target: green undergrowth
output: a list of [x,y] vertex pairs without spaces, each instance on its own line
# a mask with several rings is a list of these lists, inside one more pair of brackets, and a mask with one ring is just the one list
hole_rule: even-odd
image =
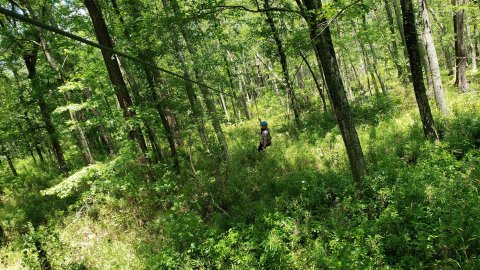
[[[332,114],[322,112],[315,107],[302,113],[302,130],[296,130],[293,119],[274,113],[276,104],[269,104],[272,109],[259,112],[259,116],[269,121],[274,143],[263,153],[257,153],[258,135],[258,121],[250,120],[225,127],[229,143],[231,159],[227,164],[218,162],[215,157],[193,152],[192,161],[183,163],[184,173],[178,178],[167,168],[160,165],[151,168],[154,179],[148,177],[148,167],[139,166],[127,144],[119,157],[82,169],[63,180],[47,169],[33,166],[20,166],[20,179],[5,178],[12,184],[3,186],[1,215],[3,231],[0,268],[39,269],[34,241],[41,241],[54,269],[416,269],[478,269],[480,265],[480,210],[479,206],[480,164],[480,102],[475,91],[459,95],[449,90],[448,95],[450,113],[445,116],[434,110],[437,128],[443,140],[435,142],[425,141],[413,95],[379,96],[352,102],[352,111],[369,169],[369,175],[357,187],[353,181],[342,139]],[[268,106],[263,98],[258,104],[261,109]]]

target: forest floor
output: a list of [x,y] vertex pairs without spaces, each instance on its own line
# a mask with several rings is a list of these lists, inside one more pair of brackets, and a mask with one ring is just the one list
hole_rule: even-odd
[[[35,269],[39,267],[35,243],[40,241],[54,269],[380,269],[428,268],[433,269],[478,269],[480,265],[480,193],[480,103],[478,84],[472,83],[472,91],[462,94],[448,88],[447,95],[450,115],[444,116],[434,109],[436,126],[442,137],[441,141],[431,142],[424,139],[413,92],[404,90],[355,101],[352,106],[357,128],[369,169],[369,176],[356,186],[351,177],[348,161],[341,136],[331,113],[322,113],[316,105],[302,114],[303,129],[298,132],[280,111],[280,105],[272,105],[274,97],[263,98],[258,105],[272,132],[272,146],[264,153],[255,153],[259,138],[258,121],[252,120],[226,126],[231,159],[226,165],[193,150],[193,162],[182,165],[191,170],[179,179],[163,167],[154,168],[157,179],[153,184],[142,180],[145,168],[139,167],[127,153],[109,162],[102,163],[62,180],[48,164],[36,165],[30,160],[17,161],[20,176],[13,180],[6,169],[0,173],[3,187],[0,211],[5,242],[0,250],[0,269]],[[64,185],[46,195],[41,192],[59,183]]]

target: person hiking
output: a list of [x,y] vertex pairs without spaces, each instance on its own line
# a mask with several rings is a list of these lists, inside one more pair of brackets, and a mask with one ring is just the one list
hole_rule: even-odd
[[265,121],[260,122],[261,128],[260,135],[261,133],[261,140],[258,148],[258,152],[264,151],[267,147],[271,145],[271,137],[270,130],[268,127],[268,123]]

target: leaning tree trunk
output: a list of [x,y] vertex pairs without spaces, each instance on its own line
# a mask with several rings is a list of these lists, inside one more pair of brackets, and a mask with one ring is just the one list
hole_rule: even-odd
[[426,92],[422,71],[419,49],[418,34],[417,36],[412,0],[401,0],[401,5],[403,17],[403,22],[409,57],[410,66],[412,77],[414,90],[416,99],[419,109],[425,135],[430,138],[439,139],[435,129],[433,119]]
[[448,44],[449,43],[444,41],[444,36],[445,38],[448,34],[447,28],[439,21],[434,10],[431,8],[429,8],[430,14],[440,30],[439,37],[441,47],[445,57],[446,65],[448,72],[448,76],[450,76],[454,74],[454,65],[453,58],[451,54],[451,47],[453,47]]
[[388,24],[391,37],[391,53],[399,78],[404,78],[404,71],[401,64],[400,65],[400,60],[397,43],[395,36],[395,26],[394,22],[393,13],[390,5],[389,0],[384,0],[387,17]]
[[339,126],[347,152],[353,176],[357,184],[361,183],[362,179],[367,173],[367,167],[361,146],[353,120],[350,112],[350,108],[344,88],[336,59],[335,52],[327,20],[323,15],[318,15],[322,7],[321,1],[308,0],[304,0],[305,7],[310,13],[306,18],[310,28],[310,35],[314,44],[317,58],[324,71],[325,78],[328,88],[337,122]]
[[[38,52],[38,48],[39,47],[35,46],[33,51],[29,52],[24,55],[24,59],[28,72],[28,78],[30,79],[33,92],[36,97],[36,100],[38,105],[51,143],[54,151],[56,160],[59,167],[63,174],[67,174],[69,170],[64,157],[62,148],[59,140],[58,135],[51,119],[51,113],[45,100],[43,91],[39,84],[39,80],[36,75],[36,67]],[[39,41],[38,31],[36,34],[37,44]]]
[[[272,16],[271,12],[265,12],[266,18],[270,28],[272,34],[276,44],[281,63],[285,86],[287,90],[290,100],[291,106],[293,110],[296,124],[299,129],[301,127],[300,114],[300,110],[296,98],[295,92],[292,85],[289,74],[288,67],[287,59],[281,38],[280,37],[279,33]],[[264,0],[264,8],[269,10],[270,6],[269,0]]]
[[4,145],[2,144],[0,144],[0,154],[4,156],[5,156],[8,165],[14,177],[18,176],[18,174],[16,170],[10,155],[8,151]]
[[427,8],[427,4],[426,0],[418,0],[419,10],[419,20],[423,22],[423,34],[426,47],[426,51],[428,59],[430,65],[430,69],[432,78],[432,85],[433,87],[435,100],[437,105],[444,114],[447,114],[448,112],[443,91],[442,79],[435,46],[433,36],[431,30],[431,26],[428,14]]
[[[184,80],[185,88],[193,114],[194,121],[197,128],[199,132],[200,138],[205,149],[209,152],[210,150],[208,143],[208,136],[205,127],[203,111],[197,98],[186,62],[179,34],[178,28],[175,24],[171,24],[172,31],[170,31],[170,37],[173,44],[177,60],[183,72],[183,77],[187,80]],[[169,3],[167,0],[162,0],[163,5],[166,13],[168,14],[169,10],[168,11]]]
[[[136,113],[132,107],[133,104],[117,60],[115,55],[110,52],[111,51],[101,49],[102,54],[108,73],[111,82],[114,88],[117,99],[123,112],[123,116],[127,120],[135,117]],[[99,44],[109,48],[113,48],[113,42],[108,31],[107,27],[99,6],[96,0],[83,0],[93,24],[94,30]],[[137,141],[138,146],[141,151],[143,156],[146,156],[147,152],[147,146],[141,130],[139,126],[136,125],[128,131],[130,140],[134,140]]]
[[467,19],[469,18],[467,17],[465,18],[466,30],[467,38],[469,45],[468,44],[471,63],[471,69],[474,74],[477,70],[477,62],[475,48],[474,43],[471,37],[470,30],[470,26]]
[[[468,84],[466,75],[467,65],[466,49],[465,32],[465,25],[464,21],[465,17],[465,9],[459,9],[454,16],[454,24],[456,32],[456,83],[458,88],[460,92],[465,92],[468,88]],[[464,4],[466,0],[457,0],[457,5],[460,6]],[[455,0],[451,1],[455,4]]]
[[[373,68],[376,75],[380,84],[383,95],[387,94],[386,87],[380,72],[375,48],[367,33],[366,38],[366,40],[371,52],[373,60]],[[362,25],[365,32],[367,31],[366,17],[365,14],[362,17]]]
[[300,54],[300,55],[307,66],[310,72],[315,83],[317,89],[321,98],[323,111],[325,112],[327,111],[327,107],[325,99],[324,91],[323,91],[322,87],[318,81],[317,77],[306,57],[301,51]]
[[[197,51],[195,46],[191,40],[191,36],[189,34],[190,30],[185,27],[179,28],[186,45],[189,53],[194,60],[194,71],[196,79],[200,84],[201,82],[200,88],[209,114],[212,120],[212,124],[214,128],[217,138],[223,153],[223,157],[225,161],[229,159],[229,155],[227,142],[219,120],[216,108],[211,96],[210,91],[205,85],[203,73],[199,68],[200,64],[197,59]],[[176,0],[171,0],[171,4],[174,13],[177,17],[180,13],[180,8]],[[163,0],[167,10],[170,4],[168,0]]]

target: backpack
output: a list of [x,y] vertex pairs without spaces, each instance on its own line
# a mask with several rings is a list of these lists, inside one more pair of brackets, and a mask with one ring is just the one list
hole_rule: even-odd
[[[267,133],[267,143],[271,144],[271,132],[269,128],[266,129]],[[263,130],[261,130],[260,134],[262,135]]]

